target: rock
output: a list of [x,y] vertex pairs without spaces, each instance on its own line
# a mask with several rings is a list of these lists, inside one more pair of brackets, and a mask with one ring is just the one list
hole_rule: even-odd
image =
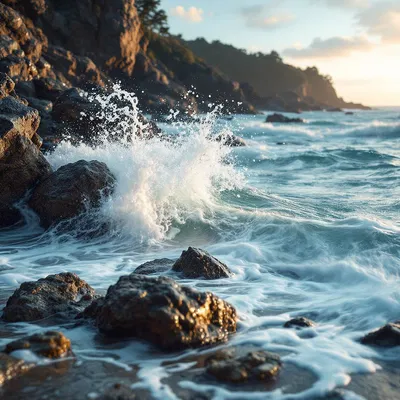
[[25,98],[28,102],[29,106],[37,110],[42,118],[45,118],[49,116],[49,114],[52,110],[53,105],[51,101],[47,100],[42,100],[32,97],[25,97]]
[[201,293],[189,287],[185,287],[166,277],[151,278],[134,273],[128,276],[122,276],[115,285],[110,286],[105,297],[97,309],[95,322],[100,331],[106,335],[128,337],[136,337],[147,340],[165,349],[170,350],[179,348],[203,346],[227,340],[228,334],[236,331],[236,310],[228,303],[211,293]]
[[70,340],[64,336],[61,332],[52,331],[48,331],[43,333],[38,333],[12,342],[6,345],[5,349],[5,353],[9,354],[19,350],[29,350],[39,357],[44,357],[54,359],[56,359],[72,355],[71,344]]
[[15,87],[15,83],[14,82],[8,75],[4,73],[0,73],[0,99],[2,99],[9,96],[9,95],[13,93]]
[[400,345],[400,321],[396,321],[398,322],[390,323],[368,334],[361,339],[361,343],[368,345],[372,345],[384,347],[392,347]]
[[212,279],[227,278],[233,275],[229,268],[223,263],[218,260],[207,252],[201,249],[190,247],[187,250],[182,252],[181,256],[175,263],[172,268],[173,271],[181,273],[183,277],[192,279],[199,278]]
[[33,192],[29,202],[30,207],[39,215],[42,226],[47,228],[60,222],[77,216],[89,207],[93,208],[99,206],[102,198],[111,194],[115,183],[115,178],[104,163],[97,161],[86,161],[82,160],[61,167],[55,172],[39,183]]
[[76,274],[70,273],[62,273],[55,275],[51,275],[34,282],[24,282],[14,293],[8,300],[6,306],[3,311],[3,319],[8,322],[23,322],[36,321],[41,319],[48,318],[60,312],[65,315],[76,314],[86,308],[93,299],[95,292],[87,283],[79,278]]
[[155,274],[160,274],[169,271],[173,265],[175,261],[165,258],[161,259],[156,259],[152,261],[147,262],[137,267],[134,272],[136,274],[146,275]]
[[22,216],[18,209],[12,206],[3,204],[0,203],[0,228],[10,227],[11,226],[16,224],[22,220]]
[[22,104],[17,100],[12,97],[7,97],[0,100],[0,158],[4,155],[5,151],[9,148],[16,136],[23,136],[29,139],[31,139],[39,127],[40,119],[38,111]]
[[228,348],[217,352],[206,360],[206,371],[220,381],[232,383],[241,383],[250,381],[254,382],[259,380],[266,381],[270,381],[278,375],[282,364],[279,356],[262,350],[249,352],[243,356],[237,355],[237,348]]
[[327,108],[326,111],[329,112],[343,112],[343,110],[341,108],[337,107],[329,107],[331,108]]
[[0,353],[0,386],[4,384],[7,381],[18,376],[28,370],[31,366],[23,361],[15,358],[3,353]]
[[46,78],[36,79],[35,78],[34,83],[36,92],[38,98],[51,101],[53,102],[57,100],[57,99],[64,91],[68,89],[68,85],[64,83],[59,80],[49,77]]
[[348,116],[353,115],[354,115],[354,112],[346,112],[345,115],[350,115]]
[[242,147],[246,146],[246,142],[241,138],[235,135],[231,134],[221,134],[216,137],[216,140],[227,146],[232,147]]
[[25,137],[17,136],[4,155],[0,160],[0,181],[1,189],[0,198],[0,208],[3,212],[0,215],[0,225],[6,226],[15,223],[20,219],[19,214],[12,206],[16,201],[22,198],[24,194],[36,184],[51,173],[51,167],[38,148],[34,143]]
[[120,384],[114,384],[111,388],[107,389],[98,399],[99,400],[134,400],[139,398],[135,396],[135,392],[128,386]]
[[296,317],[286,322],[284,325],[285,328],[300,328],[311,327],[315,326],[315,323],[312,321],[304,317]]
[[293,118],[285,117],[284,115],[275,113],[273,114],[268,116],[266,120],[267,123],[304,123],[304,120],[300,118]]

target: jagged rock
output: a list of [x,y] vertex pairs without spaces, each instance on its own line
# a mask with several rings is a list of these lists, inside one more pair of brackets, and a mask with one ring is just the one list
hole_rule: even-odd
[[42,226],[47,228],[64,220],[76,217],[88,207],[95,207],[99,206],[102,197],[110,195],[113,189],[115,182],[115,178],[104,163],[97,161],[86,161],[82,160],[61,167],[36,186],[29,201],[30,207],[39,215]]
[[[47,41],[40,31],[32,26],[28,28],[24,20],[18,12],[2,3],[0,5],[0,14],[1,18],[0,31],[0,35],[7,36],[18,43],[19,47],[23,50],[25,56],[34,63],[38,61],[41,55],[43,47],[47,46]],[[14,7],[16,2],[7,0],[7,3]]]
[[285,328],[300,328],[311,327],[315,326],[315,323],[312,321],[304,317],[296,317],[286,322],[284,325]]
[[18,376],[23,373],[27,371],[32,365],[26,363],[22,360],[20,360],[3,353],[0,353],[0,386],[3,385],[7,381]]
[[205,251],[197,248],[189,247],[188,250],[182,252],[181,257],[174,263],[172,270],[181,273],[184,278],[196,278],[215,279],[231,277],[232,273],[226,265]]
[[304,120],[300,118],[293,118],[285,117],[284,115],[275,113],[273,114],[268,116],[266,120],[267,123],[304,123]]
[[70,51],[58,46],[49,46],[46,52],[46,60],[50,62],[51,65],[73,84],[78,86],[90,82],[94,83],[100,86],[104,86],[103,76],[101,72],[90,58],[81,56],[76,56]]
[[219,351],[215,354],[206,360],[206,371],[220,381],[234,383],[241,383],[249,381],[269,381],[277,376],[281,368],[281,361],[278,355],[261,350],[249,352],[243,356],[237,355],[237,348],[228,348]]
[[391,347],[400,345],[400,321],[396,321],[398,322],[390,323],[368,334],[361,339],[361,343],[368,345],[372,345],[384,347]]
[[56,79],[50,77],[46,77],[48,78],[34,79],[35,88],[37,95],[40,99],[51,100],[49,101],[55,102],[60,95],[66,90],[68,89],[68,85]]
[[31,139],[39,127],[40,119],[38,111],[24,105],[12,97],[6,97],[0,101],[0,158],[4,155],[5,151],[9,148],[16,136],[22,136]]
[[136,337],[147,340],[165,349],[172,349],[188,347],[197,347],[227,340],[228,334],[236,331],[236,310],[228,303],[211,293],[201,293],[189,287],[181,286],[171,279],[165,277],[151,278],[133,273],[128,276],[122,276],[115,285],[110,286],[104,299],[99,303],[96,312],[91,314],[96,316],[95,323],[102,333],[113,336]]
[[3,319],[8,322],[18,322],[35,321],[53,316],[54,315],[60,313],[67,316],[71,314],[75,315],[89,305],[95,295],[94,289],[76,275],[72,273],[62,273],[55,275],[51,275],[34,282],[24,282],[14,293],[8,300],[6,306],[3,311]]
[[29,106],[37,110],[42,118],[44,117],[48,117],[49,114],[52,110],[53,104],[51,101],[47,100],[42,100],[32,97],[25,97],[25,98],[28,102]]
[[0,99],[2,99],[9,96],[9,95],[13,93],[15,87],[15,83],[14,82],[7,74],[1,73],[0,74]]
[[54,359],[56,359],[72,355],[71,344],[70,340],[64,336],[61,332],[51,331],[47,331],[43,333],[39,333],[16,340],[6,345],[4,352],[9,354],[19,350],[29,350],[39,357],[44,357]]
[[28,58],[17,55],[12,54],[0,60],[0,72],[5,73],[10,76],[13,80],[18,81],[22,80],[23,81],[29,80],[37,76],[37,71],[36,67],[32,61]]
[[163,273],[169,271],[173,265],[175,261],[170,259],[164,258],[162,259],[156,259],[152,261],[147,262],[137,267],[134,272],[136,274],[146,275],[157,274]]

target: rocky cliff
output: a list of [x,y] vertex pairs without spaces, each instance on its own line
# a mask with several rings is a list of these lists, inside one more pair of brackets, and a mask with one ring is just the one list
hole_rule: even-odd
[[355,108],[367,108],[359,104],[348,103],[341,99],[337,94],[330,77],[320,74],[317,68],[313,67],[303,70],[283,62],[278,53],[274,51],[269,54],[258,53],[250,54],[245,51],[217,41],[210,43],[203,39],[199,39],[192,41],[185,41],[186,45],[198,56],[217,68],[223,73],[240,82],[246,82],[252,86],[259,98],[252,96],[252,100],[257,106],[282,111],[293,111],[327,109],[340,107]]

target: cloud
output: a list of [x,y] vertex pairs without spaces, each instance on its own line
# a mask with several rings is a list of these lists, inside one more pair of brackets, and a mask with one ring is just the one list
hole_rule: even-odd
[[203,16],[204,12],[201,8],[191,7],[187,9],[183,8],[185,7],[179,5],[175,7],[170,10],[170,14],[172,15],[194,23],[198,23],[203,21]]
[[268,30],[275,29],[284,25],[294,20],[295,18],[293,15],[286,13],[271,15],[270,16],[267,12],[270,7],[267,8],[265,5],[252,5],[254,6],[245,7],[240,10],[240,13],[244,19],[247,27],[257,29],[261,29]]
[[[365,8],[369,6],[370,2],[369,0],[322,0],[324,1],[326,5],[335,7],[344,8]],[[321,0],[309,0],[315,3],[321,3]]]
[[397,0],[395,1],[389,1],[377,3],[369,8],[360,12],[357,16],[357,18],[359,25],[366,29],[368,34],[378,36],[381,38],[382,42],[391,44],[396,43],[400,43],[400,2]]
[[367,51],[372,50],[374,46],[367,38],[360,36],[350,38],[338,37],[334,37],[323,40],[324,39],[318,38],[314,39],[312,43],[307,48],[291,48],[284,50],[283,54],[289,57],[305,59],[308,58],[330,58],[347,56],[356,51]]

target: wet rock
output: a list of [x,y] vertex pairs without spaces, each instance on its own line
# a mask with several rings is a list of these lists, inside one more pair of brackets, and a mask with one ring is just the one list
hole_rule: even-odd
[[187,250],[182,252],[181,256],[175,263],[172,268],[173,271],[181,273],[183,277],[192,279],[199,278],[211,279],[228,278],[233,274],[227,266],[211,255],[207,252],[201,249],[190,247]]
[[170,270],[173,265],[175,261],[170,259],[164,258],[162,259],[156,259],[152,261],[147,262],[137,267],[134,272],[136,274],[147,275],[164,273]]
[[35,334],[12,342],[6,345],[5,349],[5,353],[9,354],[19,350],[29,350],[39,357],[44,357],[54,359],[56,359],[72,355],[71,344],[70,340],[64,336],[61,332],[51,331],[47,331],[47,332]]
[[34,321],[50,317],[58,313],[68,316],[76,314],[88,306],[93,299],[95,292],[87,283],[79,278],[76,274],[70,273],[62,273],[55,275],[51,275],[34,282],[24,282],[14,293],[8,300],[6,306],[3,311],[3,319],[8,322],[19,322]]
[[37,146],[30,140],[25,137],[17,136],[0,160],[0,183],[1,187],[0,200],[0,209],[4,210],[0,217],[0,225],[7,225],[6,221],[10,218],[14,223],[17,215],[12,205],[17,201],[23,197],[25,193],[37,183],[50,174],[51,168],[49,164]]
[[400,321],[396,321],[398,322],[390,323],[368,334],[361,339],[361,343],[368,345],[372,345],[384,347],[392,347],[400,345]]
[[231,134],[222,134],[218,136],[217,136],[216,140],[222,143],[227,146],[232,147],[244,147],[246,146],[246,142],[241,138],[235,135]]
[[202,293],[191,288],[182,286],[171,279],[165,277],[151,278],[133,273],[128,276],[122,276],[115,285],[110,286],[96,313],[96,325],[102,333],[113,336],[134,337],[142,338],[168,350],[187,347],[197,347],[227,340],[228,334],[236,331],[236,310],[228,303],[211,293]]
[[3,385],[7,381],[18,376],[28,370],[31,366],[23,361],[15,358],[3,353],[0,353],[0,385]]
[[50,117],[49,116],[49,114],[52,110],[53,105],[51,101],[47,100],[40,99],[32,97],[25,97],[25,98],[28,102],[29,106],[37,110],[42,118]]
[[16,224],[22,220],[22,216],[18,209],[12,206],[3,204],[0,203],[0,228],[10,227],[11,226]]
[[304,123],[304,120],[300,118],[293,118],[285,117],[284,115],[275,113],[273,114],[268,116],[266,120],[267,123]]
[[104,393],[97,399],[102,400],[134,400],[138,398],[135,394],[133,390],[128,386],[120,384],[115,384]]
[[72,218],[77,216],[89,207],[92,208],[99,206],[102,198],[111,194],[115,183],[115,179],[108,168],[104,163],[97,161],[86,161],[82,160],[61,167],[55,172],[38,184],[34,190],[29,202],[30,207],[39,215],[42,225],[47,228],[61,221]]
[[311,327],[315,326],[315,323],[309,319],[308,319],[304,317],[296,317],[286,322],[284,325],[285,328],[302,328]]
[[219,381],[234,383],[241,383],[251,381],[270,381],[278,375],[282,364],[279,356],[275,354],[260,350],[258,351],[252,351],[243,356],[237,355],[237,348],[229,348],[217,352],[206,360],[206,369],[207,373],[212,375]]
[[353,115],[354,115],[354,112],[346,112],[345,115],[350,115],[348,116]]

